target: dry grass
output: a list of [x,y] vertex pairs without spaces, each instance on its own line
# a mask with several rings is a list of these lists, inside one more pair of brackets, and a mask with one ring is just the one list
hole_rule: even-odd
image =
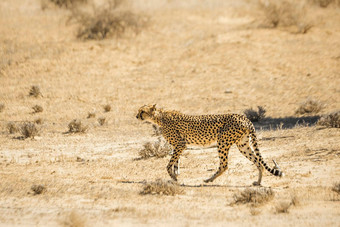
[[4,108],[5,110],[5,105],[1,103],[0,106],[0,113],[3,112]]
[[322,116],[317,123],[319,125],[329,127],[340,128],[340,111],[336,111],[338,112],[334,112],[327,115]]
[[304,34],[312,27],[311,24],[305,21],[305,9],[301,3],[295,1],[285,0],[280,1],[270,0],[260,0],[258,5],[260,9],[264,12],[265,18],[265,27],[273,28],[294,26],[297,27],[296,33]]
[[142,17],[128,10],[123,10],[119,8],[119,7],[123,1],[121,0],[110,0],[108,6],[100,8],[93,6],[91,12],[87,12],[76,9],[73,10],[70,20],[75,21],[79,26],[77,34],[77,38],[84,40],[94,39],[96,40],[100,40],[113,37],[122,37],[122,35],[131,32],[134,34],[138,34],[141,28],[144,23]]
[[7,125],[8,132],[11,134],[13,134],[19,131],[19,130],[18,126],[14,123],[13,122],[9,122]]
[[323,108],[325,106],[318,101],[313,99],[309,99],[302,103],[301,104],[295,112],[295,113],[300,115],[309,114],[316,114],[320,112]]
[[233,195],[234,201],[232,204],[249,204],[252,206],[258,206],[263,204],[273,199],[274,197],[274,193],[272,189],[270,188],[248,188],[243,191]]
[[252,109],[246,109],[244,112],[244,113],[249,120],[253,122],[258,122],[265,118],[265,115],[266,111],[263,106],[258,106],[258,110],[257,111]]
[[69,227],[82,227],[86,226],[86,219],[82,216],[77,213],[78,212],[72,211],[67,216],[64,221],[61,222],[62,226]]
[[45,186],[41,185],[33,185],[32,184],[31,189],[34,193],[34,195],[42,194],[45,190],[46,192],[46,190]]
[[40,90],[40,87],[38,86],[34,86],[36,85],[32,86],[29,92],[29,96],[36,97],[36,98],[40,96],[42,96],[42,94]]
[[171,195],[173,196],[177,194],[183,194],[183,191],[176,182],[172,181],[165,181],[161,179],[158,179],[154,182],[145,183],[145,184],[142,191],[139,193],[143,195],[150,194],[167,195]]
[[250,210],[250,214],[253,216],[259,215],[261,212],[261,210],[257,208],[253,207],[251,207]]
[[40,131],[38,127],[37,127],[35,123],[31,122],[26,122],[20,126],[20,132],[24,139],[29,138],[35,139],[34,138],[34,137],[39,135]]
[[95,118],[96,117],[96,113],[92,112],[89,112],[87,118]]
[[162,134],[162,128],[156,125],[152,125],[154,132],[153,131],[153,136],[161,136]]
[[104,117],[100,117],[102,118],[98,118],[98,121],[99,125],[103,126],[106,122],[106,118]]
[[33,113],[38,113],[43,112],[43,107],[39,105],[36,105],[32,107],[33,111]]
[[144,148],[141,150],[139,152],[140,159],[147,159],[152,157],[161,158],[162,158],[168,155],[171,151],[171,146],[165,141],[160,138],[162,137],[159,137],[157,141],[153,143],[149,142],[148,142],[144,144]]
[[81,120],[75,119],[71,121],[68,125],[69,130],[67,131],[70,133],[84,133],[88,130],[88,126],[83,124]]

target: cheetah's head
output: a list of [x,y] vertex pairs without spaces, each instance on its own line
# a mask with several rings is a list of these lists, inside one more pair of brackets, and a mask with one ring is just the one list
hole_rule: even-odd
[[147,121],[152,122],[153,119],[155,115],[156,111],[156,104],[152,105],[145,105],[140,108],[139,107],[138,114],[137,113],[136,118],[143,121]]

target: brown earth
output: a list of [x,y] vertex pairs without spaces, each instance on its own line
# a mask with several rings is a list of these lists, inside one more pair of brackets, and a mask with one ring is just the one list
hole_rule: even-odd
[[[314,125],[318,116],[340,109],[340,8],[334,5],[323,9],[307,2],[302,22],[313,25],[305,34],[299,33],[300,24],[269,29],[264,16],[255,1],[150,1],[136,1],[130,7],[146,16],[148,22],[138,35],[95,41],[82,41],[75,38],[76,24],[68,23],[69,11],[51,6],[42,11],[40,1],[16,0],[1,0],[0,6],[0,103],[6,105],[0,115],[0,226],[60,226],[151,225],[174,226],[241,226],[338,226],[340,222],[340,196],[331,191],[333,184],[340,181],[340,132],[338,128],[326,128]],[[268,118],[256,125],[262,154],[269,164],[274,157],[287,176],[279,179],[265,172],[263,186],[272,188],[275,194],[273,200],[255,209],[249,205],[231,205],[234,194],[249,188],[257,176],[257,169],[238,152],[234,145],[231,150],[229,170],[210,185],[202,182],[218,168],[217,148],[195,148],[187,150],[181,158],[181,173],[179,183],[183,193],[173,196],[140,194],[145,181],[169,180],[165,167],[170,157],[138,160],[138,154],[145,142],[156,140],[152,135],[152,126],[136,121],[135,116],[140,105],[152,103],[168,109],[175,109],[187,114],[240,113],[249,107],[264,106]],[[33,121],[42,118],[41,133],[34,139],[21,139],[19,133],[9,134],[6,124]],[[306,99],[315,99],[324,105],[320,113],[304,116],[296,115],[295,111]],[[86,133],[67,134],[69,122],[74,119],[81,119],[89,128]],[[289,208],[288,213],[277,213],[276,208],[280,203],[289,201],[295,196],[300,203]],[[32,85],[40,86],[42,96],[36,98],[27,96]],[[32,185],[43,185],[46,190],[34,196]],[[36,104],[44,108],[42,112],[34,114],[32,108]],[[97,120],[104,116],[107,122],[102,127]],[[108,103],[112,110],[106,113],[102,107]],[[87,119],[89,111],[97,115]]]

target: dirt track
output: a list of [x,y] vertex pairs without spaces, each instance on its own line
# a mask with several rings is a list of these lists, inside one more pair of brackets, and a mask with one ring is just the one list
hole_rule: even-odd
[[[253,1],[206,1],[181,3],[181,1],[136,1],[132,8],[149,16],[148,24],[137,36],[99,41],[81,41],[75,38],[76,24],[67,24],[68,10],[53,7],[42,10],[40,1],[4,0],[0,2],[0,104],[6,105],[0,116],[0,226],[26,225],[51,226],[67,225],[73,221],[75,226],[133,225],[192,226],[196,225],[225,226],[337,226],[340,222],[340,198],[329,189],[340,180],[340,129],[315,126],[318,116],[340,109],[340,13],[337,7],[320,8],[309,4],[305,18],[314,26],[305,34],[296,34],[296,27],[263,28],[263,16]],[[234,145],[231,150],[229,170],[211,184],[204,184],[203,180],[212,175],[218,166],[218,156],[215,148],[195,148],[187,150],[181,158],[181,173],[179,180],[183,194],[173,196],[157,195],[139,195],[145,183],[159,179],[170,180],[165,168],[170,157],[136,160],[145,142],[155,140],[151,126],[137,121],[135,116],[139,106],[155,102],[160,107],[175,109],[188,114],[241,113],[246,109],[260,105],[265,107],[268,119],[256,125],[262,154],[267,162],[274,158],[287,175],[283,178],[276,178],[265,173],[262,186],[272,188],[275,193],[274,199],[260,207],[253,208],[248,205],[231,205],[234,194],[249,188],[257,176],[257,169],[240,154]],[[40,136],[33,139],[19,140],[19,133],[9,134],[6,126],[10,122],[32,121],[38,118],[43,120]],[[325,105],[319,114],[299,116],[295,114],[296,108],[310,97]],[[77,117],[90,127],[85,134],[67,134],[68,123]],[[299,199],[299,205],[291,206],[288,213],[277,213],[276,209],[281,202],[290,201],[293,195]],[[43,96],[36,98],[27,96],[32,85],[39,85]],[[33,195],[31,185],[42,184],[47,188],[41,195]],[[32,114],[33,105],[42,105],[44,112]],[[96,120],[104,116],[108,122],[101,127]],[[105,104],[111,104],[111,112],[102,111]],[[97,117],[87,119],[88,112],[95,112]]]

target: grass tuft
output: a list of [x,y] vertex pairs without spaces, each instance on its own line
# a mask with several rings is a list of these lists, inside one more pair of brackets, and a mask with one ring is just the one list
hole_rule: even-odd
[[258,106],[258,110],[257,111],[252,109],[253,108],[249,109],[246,109],[244,112],[245,116],[251,121],[254,122],[258,122],[265,118],[265,115],[266,111],[263,106]]
[[0,106],[0,113],[3,112],[4,108],[5,110],[5,105],[1,103]]
[[310,3],[311,1],[311,3],[320,7],[325,8],[331,5],[337,6],[340,7],[340,0],[309,0]]
[[38,113],[43,112],[43,107],[39,105],[36,105],[32,107],[33,111],[33,113]]
[[290,206],[291,208],[292,203],[285,201],[283,201],[281,202],[275,206],[276,213],[288,213],[289,211]]
[[334,184],[332,188],[332,191],[338,194],[339,196],[340,194],[340,182],[338,182]]
[[19,130],[18,126],[14,123],[13,122],[9,122],[7,125],[7,128],[10,134],[13,134],[19,131]]
[[87,0],[45,0],[40,3],[43,4],[47,4],[46,2],[48,1],[61,8],[71,8],[75,6],[76,5],[80,4],[84,4],[88,2]]
[[35,123],[31,122],[26,122],[20,126],[20,132],[24,139],[29,138],[35,139],[34,138],[34,137],[39,135],[40,130],[38,128]]
[[243,191],[233,195],[234,201],[232,204],[250,204],[250,205],[255,207],[263,204],[273,199],[274,197],[274,193],[272,189],[270,188],[254,188],[256,189],[250,188],[248,188]]
[[36,98],[40,96],[42,96],[42,94],[40,90],[40,87],[38,86],[34,86],[36,85],[32,86],[29,92],[29,96],[35,97]]
[[99,125],[103,126],[106,122],[106,118],[104,117],[100,117],[102,118],[98,118],[98,121]]
[[46,190],[45,186],[41,185],[33,185],[32,184],[31,189],[34,193],[34,195],[42,194],[42,193],[46,191]]
[[103,106],[104,112],[110,112],[112,108],[111,109],[111,105],[108,104]]
[[173,196],[177,194],[183,194],[183,191],[177,183],[173,181],[165,181],[161,179],[158,179],[154,182],[145,183],[145,184],[142,191],[139,193],[143,195],[150,194],[155,195],[153,194],[164,195],[171,195]]
[[317,125],[319,125],[329,127],[340,128],[340,111],[336,111],[338,112],[334,112],[327,115],[322,116],[317,123]]
[[324,106],[318,101],[313,99],[309,99],[302,103],[301,104],[295,112],[297,114],[303,115],[306,114],[316,114],[320,112],[323,108]]
[[89,112],[87,118],[95,118],[96,117],[96,113],[92,112]]
[[69,123],[68,126],[69,130],[67,131],[70,133],[84,133],[88,130],[88,126],[83,124],[81,121],[82,120],[75,119]]
[[164,140],[161,139],[161,137],[159,137],[158,140],[153,143],[149,142],[148,142],[144,144],[144,148],[141,150],[139,152],[140,159],[147,159],[152,157],[161,158],[162,158],[168,155],[171,151],[172,150],[170,145]]
[[34,123],[36,123],[38,125],[44,124],[42,123],[44,122],[42,118],[38,118],[36,119],[35,119]]
[[92,40],[90,39],[100,40],[113,37],[120,37],[124,34],[130,32],[138,34],[143,24],[142,17],[128,10],[123,10],[119,7],[123,1],[121,0],[110,0],[108,6],[101,8],[93,7],[91,12],[85,12],[75,8],[72,12],[71,20],[75,21],[79,26],[77,36],[77,38],[84,40]]

